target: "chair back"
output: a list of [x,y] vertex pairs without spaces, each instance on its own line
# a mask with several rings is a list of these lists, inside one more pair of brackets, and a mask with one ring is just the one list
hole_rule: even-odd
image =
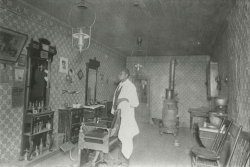
[[120,130],[121,116],[121,110],[119,109],[114,112],[114,116],[110,129],[112,129],[111,137],[112,136],[118,136],[119,128]]
[[217,155],[220,155],[226,140],[228,135],[228,133],[232,125],[233,121],[234,120],[228,120],[225,118],[223,118],[219,128],[218,133],[217,133],[214,141],[212,145],[211,150],[215,151]]
[[230,132],[229,132],[231,136],[231,140],[234,142],[231,153],[226,166],[229,167],[233,166],[238,167],[245,167],[249,158],[250,154],[250,134],[242,131],[242,126],[238,126],[234,124],[233,124]]

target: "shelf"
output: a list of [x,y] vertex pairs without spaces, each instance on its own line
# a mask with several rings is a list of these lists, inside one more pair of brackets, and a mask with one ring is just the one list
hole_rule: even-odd
[[74,125],[81,125],[81,122],[77,122],[79,123],[72,123],[72,127]]
[[29,136],[33,136],[47,132],[52,131],[54,130],[52,129],[43,129],[42,131],[34,134],[30,134],[30,132],[26,133],[25,133],[22,135]]
[[[35,114],[31,113],[27,113],[26,115],[38,116],[51,113],[54,113],[54,111],[45,111],[47,112],[43,112]],[[29,111],[31,110],[26,110]]]

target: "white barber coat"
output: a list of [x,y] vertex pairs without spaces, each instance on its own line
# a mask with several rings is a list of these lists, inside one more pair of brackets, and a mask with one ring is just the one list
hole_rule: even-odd
[[[131,155],[133,150],[133,137],[139,133],[139,129],[135,119],[134,108],[138,106],[139,102],[135,85],[130,81],[127,79],[126,81],[122,82],[118,85],[118,89],[122,89],[118,97],[118,99],[124,98],[128,100],[129,101],[122,101],[117,107],[117,109],[121,109],[121,123],[119,131],[118,137],[122,143],[122,153],[128,160]],[[115,113],[113,107],[111,113]],[[114,98],[113,101],[114,103]]]

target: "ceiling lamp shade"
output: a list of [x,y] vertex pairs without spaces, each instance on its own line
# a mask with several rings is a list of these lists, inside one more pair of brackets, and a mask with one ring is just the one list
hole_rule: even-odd
[[80,52],[81,52],[89,48],[91,40],[91,29],[95,22],[96,18],[96,14],[94,10],[94,8],[92,4],[83,0],[82,1],[76,4],[71,10],[69,14],[69,23],[72,29],[72,47],[76,49]]

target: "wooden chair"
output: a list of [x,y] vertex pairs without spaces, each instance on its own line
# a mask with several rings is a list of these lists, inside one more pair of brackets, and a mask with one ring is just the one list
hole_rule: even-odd
[[[79,145],[79,149],[86,149],[95,150],[96,152],[95,158],[94,158],[92,162],[92,166],[94,166],[97,162],[97,160],[100,154],[100,162],[104,162],[103,155],[105,153],[109,153],[113,148],[117,146],[119,142],[118,138],[118,134],[120,126],[121,118],[121,110],[117,110],[114,114],[114,118],[110,127],[107,126],[107,124],[101,123],[100,124],[101,120],[99,120],[99,123],[82,123],[82,126],[80,131],[78,145]],[[85,132],[84,129],[89,129],[87,128],[91,128],[92,130]]]
[[214,140],[211,148],[205,148],[203,147],[195,146],[191,148],[192,156],[192,166],[198,167],[203,166],[207,167],[208,166],[220,166],[219,163],[220,158],[221,156],[221,152],[224,146],[225,142],[227,138],[228,133],[233,123],[233,121],[232,120],[228,120],[224,118],[221,123],[217,134],[216,135],[215,140]]
[[[231,141],[235,142],[232,148],[231,153],[226,166],[229,167],[245,167],[249,158],[250,154],[250,134],[246,132],[241,131],[242,127],[237,127],[237,126],[233,124],[230,133],[231,137]],[[240,128],[240,133],[238,132],[239,130]]]

